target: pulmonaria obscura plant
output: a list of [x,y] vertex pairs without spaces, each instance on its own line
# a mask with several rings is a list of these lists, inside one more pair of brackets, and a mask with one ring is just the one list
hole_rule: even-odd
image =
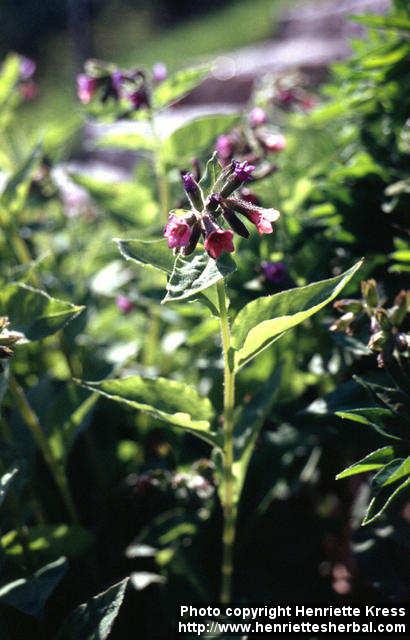
[[[204,241],[204,247],[209,256],[214,259],[218,259],[223,252],[231,253],[235,250],[233,242],[234,232],[245,238],[249,238],[249,232],[241,218],[245,218],[256,226],[259,234],[268,234],[273,232],[272,222],[277,221],[280,215],[276,209],[265,209],[234,195],[243,183],[250,180],[255,167],[246,161],[241,162],[233,160],[220,174],[215,181],[207,198],[192,173],[183,173],[182,178],[184,189],[191,206],[190,211],[177,211],[171,212],[164,232],[169,247],[175,252],[187,256],[193,253],[201,236]],[[218,166],[214,157],[211,162],[218,172]]]
[[217,491],[223,515],[221,587],[220,600],[224,603],[231,601],[233,593],[234,557],[238,511],[249,462],[265,417],[269,412],[280,384],[281,365],[261,387],[245,397],[240,396],[236,387],[236,379],[242,368],[295,326],[303,322],[335,298],[360,267],[361,261],[344,273],[323,281],[256,299],[243,307],[233,319],[227,287],[229,276],[241,265],[238,245],[238,267],[230,256],[234,250],[234,233],[246,238],[250,235],[244,220],[254,224],[260,234],[273,233],[272,223],[280,217],[276,209],[264,209],[238,196],[237,192],[252,176],[254,168],[249,162],[234,160],[222,168],[215,154],[208,162],[203,176],[197,181],[192,173],[182,173],[182,180],[186,198],[191,209],[171,211],[164,233],[165,238],[159,240],[116,239],[122,256],[141,267],[163,273],[166,292],[161,304],[183,301],[203,303],[219,321],[224,375],[222,415],[218,417],[218,409],[195,389],[179,380],[135,375],[117,379],[82,383],[86,388],[146,413],[205,441],[211,448],[215,467]]

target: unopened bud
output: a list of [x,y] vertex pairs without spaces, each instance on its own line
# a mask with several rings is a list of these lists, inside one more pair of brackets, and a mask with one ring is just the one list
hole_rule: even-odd
[[395,343],[396,347],[400,353],[403,353],[409,349],[410,345],[410,336],[405,334],[406,333],[400,333],[395,336]]
[[192,205],[197,211],[201,212],[204,208],[204,204],[202,192],[192,173],[191,172],[187,172],[182,174],[182,178],[184,189]]
[[377,323],[378,323],[382,330],[389,331],[391,328],[391,324],[386,310],[382,307],[379,307],[375,310],[374,315]]
[[396,297],[394,302],[394,306],[389,310],[389,316],[390,320],[394,326],[398,327],[402,324],[410,310],[410,291],[402,290]]
[[377,285],[375,279],[370,279],[366,281],[362,281],[361,286],[362,294],[365,301],[368,307],[372,309],[378,306],[378,298]]
[[231,228],[242,237],[247,238],[251,235],[248,230],[244,224],[236,215],[232,210],[227,207],[223,206],[223,216]]
[[333,332],[344,331],[350,332],[350,326],[355,318],[355,314],[352,312],[347,312],[332,324],[328,329]]
[[360,312],[362,309],[362,303],[360,300],[352,299],[343,299],[335,302],[333,305],[336,310],[343,313],[351,312],[355,314]]
[[368,347],[371,351],[378,352],[382,351],[388,340],[388,335],[383,331],[379,331],[371,336],[368,343]]

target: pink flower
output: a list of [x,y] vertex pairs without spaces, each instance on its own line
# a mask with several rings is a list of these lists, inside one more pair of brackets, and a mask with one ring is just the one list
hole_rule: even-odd
[[255,225],[260,235],[273,233],[273,228],[271,223],[278,219],[280,214],[277,210],[273,209],[258,209],[254,208],[256,209],[248,213],[248,217],[251,222]]
[[79,74],[77,77],[77,94],[80,101],[84,104],[88,104],[92,99],[95,92],[97,88],[97,79],[89,76],[85,74]]
[[263,145],[268,152],[275,153],[282,151],[286,148],[286,138],[281,134],[268,134],[263,140]]
[[235,249],[233,243],[233,231],[223,229],[211,220],[209,216],[203,216],[202,220],[204,227],[206,236],[204,246],[209,255],[214,259],[218,259],[223,252],[233,252]]
[[249,115],[249,120],[250,124],[252,127],[256,127],[267,123],[268,119],[267,113],[260,107],[256,106],[251,111]]
[[215,148],[221,160],[225,161],[230,159],[233,153],[233,142],[231,136],[226,134],[222,134],[217,138]]
[[123,295],[119,295],[116,299],[116,305],[119,310],[124,314],[128,314],[134,309],[134,305],[132,301],[130,299]]
[[169,248],[175,248],[186,247],[189,243],[192,233],[192,229],[184,218],[176,216],[175,214],[170,214],[167,224],[164,231],[164,235],[167,239]]
[[205,241],[205,248],[209,255],[214,259],[218,259],[223,252],[234,252],[235,249],[233,243],[233,235],[234,235],[232,230],[226,230],[219,228],[209,234]]

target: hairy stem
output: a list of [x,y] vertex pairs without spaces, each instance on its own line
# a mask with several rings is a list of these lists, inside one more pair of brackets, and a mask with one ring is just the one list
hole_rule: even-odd
[[48,467],[60,492],[61,497],[73,523],[78,523],[78,518],[75,506],[70,491],[67,477],[63,468],[56,459],[36,414],[30,405],[24,391],[15,378],[11,375],[9,388],[20,414],[29,430],[30,430],[37,445],[41,451]]
[[217,286],[220,314],[220,324],[224,363],[224,402],[223,423],[224,427],[223,474],[223,484],[224,490],[223,501],[223,549],[222,572],[222,582],[220,599],[223,604],[230,603],[232,590],[233,562],[236,524],[236,507],[234,497],[234,480],[233,471],[234,453],[233,436],[235,392],[235,376],[233,360],[230,342],[230,332],[225,289],[223,281],[219,281]]

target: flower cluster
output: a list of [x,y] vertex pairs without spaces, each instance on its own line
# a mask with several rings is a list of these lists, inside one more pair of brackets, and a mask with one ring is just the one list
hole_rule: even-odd
[[337,301],[333,306],[343,315],[330,326],[330,331],[343,331],[348,335],[352,336],[362,328],[364,323],[369,325],[370,335],[367,346],[372,352],[377,353],[378,365],[382,368],[393,357],[408,353],[410,348],[410,291],[402,290],[396,297],[391,307],[385,307],[374,279],[362,281],[362,299],[348,299]]
[[256,177],[264,177],[277,170],[276,165],[270,161],[270,155],[279,153],[286,148],[286,139],[277,129],[269,124],[269,118],[267,112],[260,107],[256,106],[249,112],[247,126],[240,127],[235,129],[229,133],[223,134],[218,137],[215,147],[222,165],[226,166],[232,161],[233,157],[238,157],[251,163],[256,166]]
[[35,61],[25,56],[20,56],[20,63],[19,72],[18,87],[21,97],[26,101],[32,100],[38,95],[38,88],[37,84],[33,78],[37,67]]
[[121,103],[130,111],[136,111],[150,106],[150,85],[158,84],[167,78],[167,68],[161,63],[156,63],[153,67],[150,79],[146,73],[140,69],[122,70],[112,64],[108,64],[95,60],[88,60],[85,65],[85,73],[77,75],[77,94],[80,101],[87,106],[94,98],[98,98],[102,103],[112,100]]
[[[180,213],[171,211],[164,233],[170,248],[185,255],[189,255],[194,251],[201,236],[203,237],[205,249],[213,259],[218,259],[223,252],[234,252],[233,240],[234,232],[243,237],[248,238],[250,233],[241,218],[244,218],[256,226],[259,234],[268,234],[273,232],[272,224],[281,216],[277,210],[263,208],[254,202],[251,193],[246,197],[238,197],[234,192],[251,179],[255,167],[245,160],[241,162],[234,160],[221,171],[212,188],[209,195],[206,199],[199,184],[191,172],[183,173],[182,178],[185,193],[191,205],[191,210]],[[224,222],[229,228],[222,226]]]
[[257,99],[265,104],[268,103],[288,112],[290,111],[305,112],[309,111],[317,105],[317,98],[305,89],[308,81],[304,75],[299,73],[282,75],[266,78],[260,87],[257,93]]
[[7,317],[0,317],[0,359],[6,359],[11,358],[14,354],[13,348],[15,344],[24,341],[24,336],[20,332],[10,331],[9,329],[10,323]]

